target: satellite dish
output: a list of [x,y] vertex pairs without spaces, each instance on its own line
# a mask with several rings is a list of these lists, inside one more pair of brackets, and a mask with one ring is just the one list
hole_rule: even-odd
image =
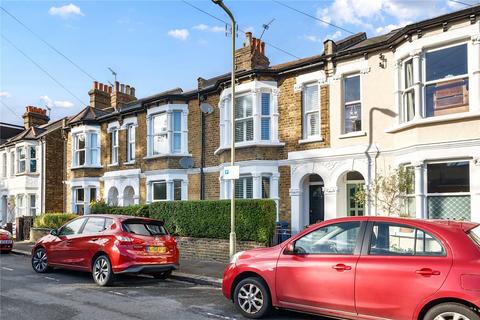
[[209,104],[205,102],[204,102],[200,104],[200,108],[203,113],[210,114],[214,111],[214,108]]
[[182,169],[189,169],[193,167],[194,163],[192,158],[190,157],[182,157],[179,161],[179,163]]

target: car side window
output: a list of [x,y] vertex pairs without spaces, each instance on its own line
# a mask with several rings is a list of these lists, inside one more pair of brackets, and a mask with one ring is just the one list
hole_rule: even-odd
[[77,234],[79,233],[82,226],[85,221],[85,218],[79,218],[81,219],[77,219],[65,225],[60,231],[59,236],[64,236]]
[[105,218],[97,217],[89,217],[83,229],[82,234],[95,234],[101,232],[105,230]]
[[361,224],[360,222],[345,222],[321,227],[307,234],[295,241],[294,248],[294,252],[298,254],[327,254],[350,255],[354,254],[355,249],[357,242]]
[[106,218],[105,221],[105,230],[107,230],[111,229],[112,226],[114,222],[113,219],[109,218]]
[[439,240],[424,231],[414,227],[399,224],[379,223],[375,223],[373,227],[370,244],[369,255],[378,255],[425,256],[441,256],[445,254],[444,249]]

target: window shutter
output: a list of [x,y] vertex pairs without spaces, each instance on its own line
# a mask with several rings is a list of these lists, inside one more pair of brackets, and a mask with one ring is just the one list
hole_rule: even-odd
[[250,177],[246,177],[245,180],[246,187],[245,198],[251,199],[252,197],[253,199],[253,179],[250,175]]
[[245,140],[248,141],[252,141],[254,136],[254,121],[253,119],[249,119],[245,121],[246,125],[246,135]]
[[270,115],[270,94],[268,93],[262,93],[261,96],[261,112],[262,116],[266,116]]
[[318,86],[316,83],[315,85],[311,85],[307,86],[306,87],[304,91],[305,103],[305,110],[306,112],[310,111],[319,110]]
[[270,138],[270,118],[266,117],[263,117],[261,121],[261,139],[264,140],[269,140]]
[[315,113],[309,113],[307,116],[307,128],[308,134],[309,136],[318,135],[319,133],[319,116],[318,112],[313,112]]

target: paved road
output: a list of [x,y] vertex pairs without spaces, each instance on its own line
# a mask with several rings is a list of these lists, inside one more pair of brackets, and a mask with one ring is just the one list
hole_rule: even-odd
[[[115,286],[104,288],[96,286],[88,273],[60,270],[45,274],[37,274],[31,269],[29,257],[11,254],[1,254],[0,259],[0,319],[50,320],[83,319],[87,320],[103,319],[107,320],[156,319],[173,319],[178,320],[189,319],[237,319],[241,318],[235,311],[231,303],[224,299],[219,288],[204,286],[173,280],[160,281],[149,277],[141,277],[125,276],[119,279]],[[295,313],[283,311],[273,313],[270,319],[322,319]]]

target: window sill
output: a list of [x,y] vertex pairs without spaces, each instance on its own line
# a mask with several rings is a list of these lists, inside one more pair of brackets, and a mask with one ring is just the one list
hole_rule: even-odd
[[160,158],[173,157],[191,157],[192,155],[188,153],[167,153],[163,154],[159,154],[147,156],[142,159],[148,160],[151,160]]
[[135,164],[135,160],[133,160],[131,161],[122,163],[125,165],[134,165]]
[[36,173],[24,172],[20,172],[22,173],[17,173],[13,176],[11,177],[22,176],[39,176],[39,173],[35,172]]
[[104,167],[100,165],[83,165],[81,166],[74,166],[70,167],[70,170],[83,169],[101,169]]
[[352,132],[345,134],[340,135],[339,138],[340,139],[344,139],[358,137],[366,136],[367,135],[365,131],[355,131],[357,132]]
[[[276,141],[276,142],[263,141],[255,142],[257,141],[252,141],[250,142],[243,142],[235,143],[235,149],[239,149],[253,147],[282,147],[286,144],[285,143]],[[220,147],[213,153],[216,155],[221,152],[223,151],[230,150],[230,145],[226,146]]]
[[323,137],[310,137],[312,138],[303,139],[299,140],[298,143],[299,144],[305,144],[309,143],[322,142],[324,141]]
[[399,124],[393,127],[389,128],[384,131],[387,133],[396,133],[407,129],[430,124],[434,124],[451,121],[480,117],[480,112],[466,112],[462,113],[454,114],[438,116],[434,117],[422,118],[415,120],[415,119],[405,123]]
[[107,167],[118,167],[119,165],[118,161],[117,163],[115,163],[107,164]]

